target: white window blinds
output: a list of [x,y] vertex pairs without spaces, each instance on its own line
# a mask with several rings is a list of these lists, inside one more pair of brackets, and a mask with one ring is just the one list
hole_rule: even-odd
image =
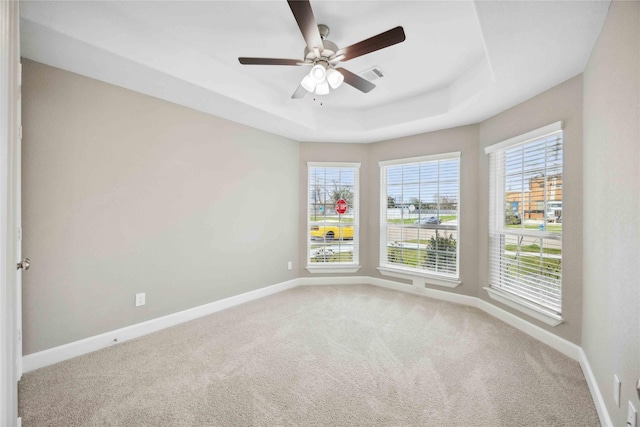
[[510,293],[546,310],[561,315],[562,249],[562,193],[563,138],[562,131],[547,127],[542,129],[534,138],[524,141],[514,141],[510,144],[501,143],[488,148],[490,168],[490,195],[489,262],[491,287]]
[[359,260],[359,163],[323,163],[309,162],[308,167],[308,240],[307,265],[316,268],[357,265]]
[[415,274],[437,276],[450,279],[458,279],[459,201],[460,169],[460,152],[441,155],[381,162],[381,199],[380,266]]

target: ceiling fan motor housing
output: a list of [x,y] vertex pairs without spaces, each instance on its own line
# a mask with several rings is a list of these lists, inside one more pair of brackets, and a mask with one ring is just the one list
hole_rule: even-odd
[[319,57],[314,51],[310,51],[306,46],[304,52],[304,56],[305,60],[310,60],[312,61],[321,59],[326,60],[333,55],[338,51],[338,47],[335,43],[331,41],[326,39],[330,32],[329,27],[323,24],[319,24],[318,27],[324,49],[319,51]]
[[318,24],[318,28],[320,36],[323,41],[327,38],[330,33],[330,31],[329,27],[323,24]]

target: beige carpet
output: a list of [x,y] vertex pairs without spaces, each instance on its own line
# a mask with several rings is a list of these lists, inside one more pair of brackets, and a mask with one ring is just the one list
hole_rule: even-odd
[[153,425],[158,426],[193,425],[302,425],[541,426],[597,426],[599,421],[579,363],[476,309],[367,285],[300,287],[75,359],[25,374],[19,385],[19,413],[25,426]]

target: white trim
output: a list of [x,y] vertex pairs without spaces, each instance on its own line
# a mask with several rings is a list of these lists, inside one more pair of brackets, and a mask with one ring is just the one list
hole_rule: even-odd
[[454,288],[461,285],[462,283],[459,279],[433,275],[426,272],[422,273],[418,271],[410,270],[406,270],[399,268],[393,268],[385,266],[381,266],[376,269],[381,273],[386,276],[394,277],[412,281],[421,280],[423,284],[428,284],[450,288]]
[[409,285],[403,285],[389,280],[374,278],[370,278],[370,283],[374,285],[411,293],[420,294],[426,297],[437,299],[459,304],[475,307],[531,336],[541,342],[555,349],[574,360],[579,361],[579,351],[580,347],[515,315],[504,310],[488,302],[476,297],[428,288],[423,291],[417,291]]
[[325,264],[317,266],[312,264],[305,267],[310,273],[316,274],[355,273],[360,270],[361,266],[357,265],[332,265],[330,263],[326,265]]
[[527,334],[541,342],[555,349],[574,360],[579,361],[579,355],[578,350],[581,348],[575,344],[556,335],[536,325],[487,301],[477,298],[476,307],[496,318],[503,321]]
[[475,297],[434,289],[426,288],[422,288],[414,282],[413,286],[402,284],[398,282],[386,279],[370,277],[369,283],[375,286],[383,287],[400,291],[417,294],[427,297],[464,305],[474,306]]
[[299,285],[318,285],[322,284],[331,285],[369,284],[436,299],[469,306],[477,308],[525,333],[576,361],[580,359],[579,351],[580,347],[532,323],[489,302],[477,297],[455,293],[447,291],[427,288],[421,289],[415,286],[386,279],[363,276],[350,276],[352,277],[300,278]]
[[35,353],[24,356],[23,361],[24,372],[28,372],[85,354],[108,347],[115,344],[133,339],[232,307],[267,296],[293,288],[299,285],[297,278],[288,281],[227,298],[161,317],[73,342]]
[[548,311],[529,302],[522,298],[492,287],[484,287],[491,298],[540,321],[554,327],[564,323],[564,319],[555,313]]
[[345,285],[366,284],[370,284],[372,278],[367,276],[335,276],[333,277],[305,277],[297,279],[300,286],[316,286],[325,285],[330,286]]
[[360,168],[362,163],[356,162],[307,162],[307,167],[313,167],[336,168]]
[[579,348],[579,362],[589,388],[602,426],[607,427],[613,427],[613,423],[607,410],[605,402],[596,381],[595,376],[591,368],[587,357],[582,348]]
[[388,160],[378,162],[380,167],[402,164],[409,163],[417,163],[422,162],[442,160],[449,159],[459,159],[461,156],[461,152],[450,152],[438,154],[423,156],[408,158],[404,158]]
[[556,132],[562,131],[562,121],[556,122],[506,140],[486,147],[484,152],[488,154],[502,149],[531,141],[535,139],[541,138]]
[[477,297],[459,294],[433,289],[427,289],[423,292],[412,292],[409,285],[403,286],[389,285],[394,282],[382,279],[371,278],[370,284],[413,293],[419,293],[427,297],[475,307],[500,320],[514,327],[557,350],[576,361],[579,359],[578,350],[580,347],[515,315]]
[[135,338],[247,302],[299,286],[320,285],[336,286],[341,285],[367,284],[477,308],[494,317],[510,325],[580,363],[602,425],[608,427],[613,425],[585,353],[581,347],[535,325],[480,298],[436,289],[423,288],[386,279],[367,276],[344,276],[340,277],[310,277],[298,278],[187,310],[78,341],[29,355],[23,357],[25,373],[27,372],[114,345],[114,337],[120,342]]
[[19,119],[20,79],[19,75],[20,65],[20,34],[19,1],[3,1],[0,5],[0,170],[2,174],[0,181],[0,425],[16,425],[20,422],[18,416],[18,392],[17,387],[19,363],[16,359],[19,353],[18,330],[19,324],[17,320],[18,311],[17,278],[16,264],[18,260],[16,237],[18,223],[16,216],[20,211],[15,207],[18,202],[17,178],[19,159],[18,147],[20,135]]

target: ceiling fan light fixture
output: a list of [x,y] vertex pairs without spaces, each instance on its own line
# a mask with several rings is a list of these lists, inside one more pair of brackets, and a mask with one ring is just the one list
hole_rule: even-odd
[[329,85],[327,81],[324,81],[316,86],[315,91],[316,94],[319,95],[325,95],[329,94]]
[[316,84],[320,84],[326,80],[327,72],[326,68],[322,65],[320,64],[316,64],[311,70],[309,74]]
[[332,89],[336,89],[342,84],[344,80],[344,76],[339,72],[334,69],[328,69],[327,72],[327,81],[329,85],[330,85]]
[[302,79],[301,83],[302,87],[306,90],[311,93],[313,93],[316,88],[316,83],[309,73]]

